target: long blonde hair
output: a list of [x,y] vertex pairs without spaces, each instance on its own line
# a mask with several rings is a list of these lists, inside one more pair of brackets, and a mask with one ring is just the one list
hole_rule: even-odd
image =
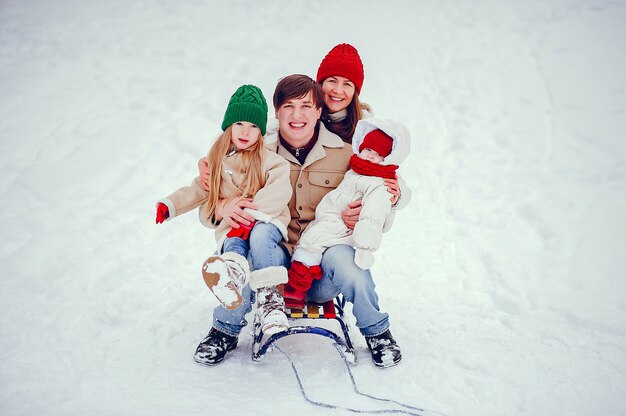
[[[259,132],[259,139],[255,144],[244,150],[237,150],[232,143],[232,125],[227,127],[223,133],[219,136],[211,148],[207,157],[210,174],[210,185],[209,196],[205,207],[205,211],[208,218],[213,217],[218,203],[220,199],[228,199],[240,196],[253,197],[259,189],[265,185],[265,179],[262,171],[263,159],[263,136]],[[221,193],[222,177],[222,171],[224,168],[224,159],[233,151],[240,152],[242,159],[242,172],[245,177],[244,181],[239,187],[239,194],[235,195],[224,195]]]

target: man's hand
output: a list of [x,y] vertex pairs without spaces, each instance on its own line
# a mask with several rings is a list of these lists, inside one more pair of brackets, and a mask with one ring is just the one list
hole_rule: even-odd
[[344,223],[349,229],[353,230],[355,226],[359,219],[359,217],[362,207],[362,202],[360,199],[355,201],[348,203],[347,208],[341,213],[342,219]]
[[384,178],[383,180],[386,187],[387,185],[387,189],[392,195],[390,199],[392,206],[396,204],[400,196],[400,192],[397,174],[396,173],[395,179],[388,179]]
[[202,188],[206,191],[210,191],[210,182],[211,176],[209,168],[208,162],[204,156],[203,158],[199,159],[198,164],[199,175],[201,179],[201,184]]
[[255,221],[255,218],[243,210],[246,208],[257,209],[251,198],[237,197],[234,198],[221,200],[218,204],[215,214],[218,221],[222,221],[225,220],[232,228],[237,229],[242,225],[246,226]]

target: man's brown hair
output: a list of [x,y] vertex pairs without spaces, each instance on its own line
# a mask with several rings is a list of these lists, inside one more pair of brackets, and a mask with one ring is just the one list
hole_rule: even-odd
[[314,80],[307,75],[297,74],[293,74],[280,79],[274,91],[273,100],[274,109],[277,110],[286,102],[290,100],[304,97],[307,93],[311,92],[311,98],[317,110],[323,105],[323,93],[320,85]]

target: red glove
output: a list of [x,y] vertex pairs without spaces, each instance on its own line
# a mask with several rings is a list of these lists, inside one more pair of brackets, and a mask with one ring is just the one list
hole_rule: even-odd
[[239,223],[239,228],[233,228],[228,232],[226,236],[229,238],[236,237],[238,237],[244,240],[248,240],[251,231],[254,226],[255,222],[256,221],[252,221],[249,225],[245,225],[241,223]]
[[157,207],[156,218],[156,224],[158,224],[163,223],[168,217],[169,219],[169,210],[167,206],[163,203],[159,203]]

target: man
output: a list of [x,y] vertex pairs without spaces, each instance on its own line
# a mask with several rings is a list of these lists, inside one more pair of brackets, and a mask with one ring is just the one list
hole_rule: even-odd
[[[281,234],[274,225],[257,222],[250,234],[250,264],[253,269],[289,267],[291,254],[302,233],[315,217],[315,208],[324,196],[339,185],[349,167],[352,147],[338,136],[328,131],[319,120],[322,111],[323,95],[320,85],[306,75],[290,75],[280,80],[274,92],[273,102],[280,129],[266,137],[266,146],[286,159],[291,165],[290,175],[293,193],[289,206],[291,217],[288,229],[288,241],[284,242]],[[388,367],[397,364],[401,359],[401,350],[390,333],[388,314],[380,311],[371,271],[360,269],[354,262],[354,248],[346,245],[338,245],[328,248],[324,253],[321,264],[323,274],[319,280],[314,281],[308,293],[308,299],[321,303],[329,300],[341,293],[352,303],[357,326],[366,339],[375,364],[380,367]],[[212,330],[199,346],[196,355],[196,361],[206,364],[217,364],[223,360],[227,352],[236,348],[239,333],[246,324],[245,314],[251,310],[250,301],[253,289],[265,288],[286,283],[282,271],[261,282],[250,282],[252,288],[246,287],[243,292],[244,303],[237,309],[229,311],[219,305],[215,310]],[[219,211],[219,217],[236,227],[240,224],[246,225],[254,219],[243,210],[254,207],[250,201],[243,200],[225,202]],[[274,299],[274,307],[284,307],[283,299]],[[409,203],[405,193],[401,206]]]

